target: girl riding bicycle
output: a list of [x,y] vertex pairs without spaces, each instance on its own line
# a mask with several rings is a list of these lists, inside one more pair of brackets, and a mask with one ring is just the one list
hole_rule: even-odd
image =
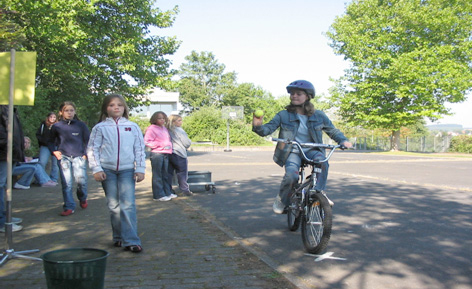
[[[263,125],[263,116],[259,117],[253,116],[253,131],[261,136],[266,136],[271,134],[280,127],[279,138],[295,140],[301,143],[313,142],[316,143],[322,143],[322,131],[324,131],[330,138],[349,149],[352,145],[338,128],[337,130],[325,113],[319,110],[315,110],[314,106],[310,101],[315,95],[315,89],[311,82],[304,80],[295,80],[286,87],[287,91],[290,95],[290,103],[285,110],[278,112],[272,120]],[[302,161],[297,148],[291,145],[279,142],[276,147],[273,159],[280,166],[285,168],[285,174],[282,180],[279,192],[275,199],[273,206],[273,211],[278,214],[284,213],[284,209],[289,205],[289,192],[293,185],[297,183],[299,170]],[[325,189],[327,178],[329,164],[326,162],[322,164],[322,172],[318,176],[318,180],[315,189],[321,191]],[[305,155],[312,159],[324,159],[324,150],[316,148],[304,148]],[[331,205],[335,204],[328,199]]]

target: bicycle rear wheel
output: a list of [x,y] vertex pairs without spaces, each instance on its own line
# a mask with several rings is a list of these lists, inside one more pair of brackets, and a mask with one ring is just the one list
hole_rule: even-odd
[[294,192],[293,192],[290,198],[290,204],[288,207],[287,217],[288,227],[290,231],[294,231],[298,230],[300,223],[301,219],[300,202],[301,197]]
[[307,252],[314,254],[320,253],[326,250],[330,238],[332,226],[332,212],[331,207],[325,197],[320,193],[316,193],[311,196],[311,200],[302,215],[302,228],[301,228],[303,244]]

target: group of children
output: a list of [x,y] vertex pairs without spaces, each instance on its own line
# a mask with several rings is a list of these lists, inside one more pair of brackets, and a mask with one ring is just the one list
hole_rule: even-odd
[[[57,159],[62,185],[64,209],[60,215],[68,216],[74,213],[76,204],[72,195],[72,177],[77,181],[77,197],[83,209],[87,208],[87,185],[86,162],[87,158],[95,180],[101,182],[106,195],[108,208],[110,213],[114,246],[123,247],[128,251],[138,253],[143,250],[137,231],[135,196],[135,183],[143,180],[145,176],[145,145],[151,149],[150,158],[152,170],[152,192],[154,201],[168,201],[178,196],[172,191],[172,178],[175,170],[180,190],[186,195],[191,195],[187,182],[188,175],[187,150],[191,143],[182,126],[182,117],[173,114],[168,120],[165,113],[160,111],[153,114],[150,120],[151,125],[147,128],[144,137],[138,125],[128,119],[129,110],[124,98],[117,94],[110,94],[103,100],[99,122],[90,133],[86,125],[77,118],[75,105],[71,102],[65,102],[60,106],[59,121],[51,125],[52,119],[42,130],[46,129],[50,139],[47,143],[48,149]],[[279,128],[279,138],[295,139],[300,142],[322,142],[322,131],[326,132],[329,137],[348,148],[353,146],[340,130],[335,128],[329,119],[322,111],[316,110],[310,100],[315,96],[314,86],[306,80],[297,80],[287,85],[287,91],[290,95],[290,104],[267,123],[263,124],[262,116],[253,115],[253,131],[261,136],[270,135]],[[292,147],[277,145],[274,155],[274,161],[285,168],[285,174],[273,205],[274,212],[280,214],[284,213],[288,204],[288,193],[298,179],[298,170],[301,164],[299,152]],[[324,163],[324,168],[316,188],[324,193],[327,178],[328,164]],[[317,149],[308,149],[305,153],[311,158],[323,158],[324,152]],[[40,142],[40,160],[43,164],[51,154],[46,151],[44,142]],[[50,178],[55,178],[53,171]]]
[[[77,198],[82,209],[87,208],[87,160],[95,180],[100,182],[107,198],[107,204],[110,214],[112,229],[113,245],[135,253],[142,252],[142,246],[137,231],[137,223],[135,199],[135,183],[145,179],[145,145],[151,149],[150,159],[152,168],[152,189],[153,199],[157,201],[168,201],[178,196],[172,191],[172,179],[175,170],[181,192],[185,195],[192,195],[187,182],[188,175],[187,150],[191,142],[182,127],[182,117],[172,114],[169,121],[164,112],[160,111],[153,114],[150,120],[151,125],[147,128],[144,136],[138,125],[128,119],[129,109],[123,96],[114,93],[106,96],[102,104],[99,121],[90,132],[86,124],[78,119],[74,102],[64,102],[59,109],[59,120],[56,122],[52,120],[41,126],[41,135],[46,129],[48,142],[40,141],[40,163],[47,163],[50,155],[46,153],[45,146],[53,155],[52,171],[56,160],[59,168],[64,202],[62,216],[68,216],[74,213],[76,206],[72,191],[74,179],[77,184]],[[51,177],[57,172],[51,171]]]

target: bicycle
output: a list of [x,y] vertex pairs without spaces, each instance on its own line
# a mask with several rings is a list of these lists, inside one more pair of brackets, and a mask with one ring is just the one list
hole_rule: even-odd
[[[329,160],[336,149],[344,149],[345,147],[341,145],[333,145],[314,143],[298,143],[297,141],[291,140],[273,138],[272,141],[282,142],[297,146],[301,156],[302,162],[299,172],[299,180],[290,193],[290,204],[287,209],[287,217],[288,227],[290,231],[297,231],[301,224],[302,241],[307,252],[313,254],[321,253],[326,250],[331,235],[332,223],[332,209],[327,198],[323,192],[315,189],[317,178],[316,174],[322,172],[321,165]],[[309,159],[302,150],[302,147],[319,148],[331,150],[323,160]],[[305,168],[311,165],[311,174],[305,178]]]

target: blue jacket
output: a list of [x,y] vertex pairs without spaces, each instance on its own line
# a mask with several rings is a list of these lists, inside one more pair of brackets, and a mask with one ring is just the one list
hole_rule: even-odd
[[[261,126],[253,126],[253,131],[261,136],[266,136],[271,134],[279,128],[280,128],[279,134],[279,138],[294,140],[298,130],[300,122],[300,120],[297,113],[284,110],[277,113],[271,121]],[[322,134],[323,131],[332,139],[340,144],[348,140],[340,130],[336,129],[324,112],[316,110],[314,114],[309,117],[307,123],[308,131],[314,143],[323,143]],[[279,166],[283,166],[292,150],[292,146],[284,143],[278,143],[274,153],[273,159]],[[324,154],[324,150],[320,149],[321,150]]]
[[[71,120],[61,120],[53,125],[51,129],[51,138],[48,144],[49,149],[52,151],[59,150],[63,155],[71,157],[77,157],[81,156],[86,155],[86,147],[88,143],[90,135],[89,129],[85,123],[76,119]],[[58,147],[56,150],[54,146]]]

